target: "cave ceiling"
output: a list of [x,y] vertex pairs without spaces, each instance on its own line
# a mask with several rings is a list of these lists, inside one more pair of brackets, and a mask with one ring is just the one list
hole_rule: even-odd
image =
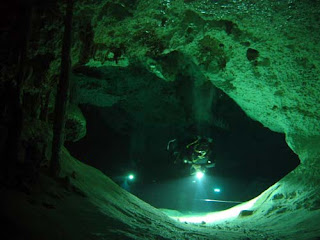
[[[185,108],[176,109],[175,99],[170,99],[170,85],[175,84],[182,78],[192,78],[192,84],[195,89],[200,89],[211,84],[220,89],[236,101],[248,115],[273,131],[306,136],[314,135],[319,129],[319,106],[314,103],[319,101],[318,87],[319,77],[319,27],[316,20],[318,9],[308,7],[318,2],[275,1],[255,2],[248,1],[237,3],[227,1],[223,4],[212,1],[114,1],[85,2],[79,1],[76,6],[73,55],[74,74],[80,79],[80,102],[101,106],[111,106],[120,102],[131,109],[142,107],[142,99],[165,97],[162,106],[152,106],[152,110],[162,121],[161,116],[165,118],[170,115],[176,118],[171,121],[177,121],[184,114]],[[153,85],[148,96],[134,95],[135,91]],[[165,104],[168,111],[177,114],[163,114]]]

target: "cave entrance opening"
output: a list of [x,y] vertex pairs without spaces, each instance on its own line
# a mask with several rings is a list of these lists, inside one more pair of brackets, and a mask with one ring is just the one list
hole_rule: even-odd
[[[209,94],[211,103],[204,108],[213,116],[209,122],[201,121],[195,117],[195,106],[189,96],[194,94],[192,89],[193,85],[188,78],[184,78],[176,83],[167,83],[145,72],[136,85],[126,86],[126,97],[110,106],[99,106],[86,102],[81,102],[80,107],[87,121],[87,136],[75,143],[67,143],[67,147],[73,156],[86,163],[99,169],[121,186],[141,199],[157,208],[164,209],[173,209],[182,213],[198,213],[219,211],[231,208],[238,204],[254,198],[298,166],[300,162],[298,158],[286,144],[284,134],[276,133],[264,127],[260,123],[249,118],[235,102],[222,91],[211,86],[212,90],[202,94]],[[215,162],[215,167],[207,169],[201,180],[190,174],[190,164],[177,163],[167,150],[169,140],[177,139],[185,148],[190,138],[199,136],[213,139],[211,162]],[[115,76],[132,81],[138,77],[122,70],[122,72],[103,73],[109,76],[108,81]],[[118,94],[122,86],[114,86],[114,92],[109,90],[108,94]],[[200,106],[203,99],[198,99]],[[130,180],[129,174],[135,177]],[[95,74],[103,77],[103,74]]]

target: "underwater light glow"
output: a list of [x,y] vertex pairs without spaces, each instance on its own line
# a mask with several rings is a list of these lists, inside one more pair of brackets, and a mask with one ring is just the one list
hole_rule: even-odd
[[199,172],[196,173],[196,177],[199,179],[202,179],[204,175],[204,173],[199,171]]
[[[234,218],[238,217],[241,211],[246,210],[251,210],[253,206],[262,195],[262,194],[257,197],[247,202],[238,205],[226,210],[217,212],[210,213],[202,215],[195,215],[175,216],[170,216],[171,218],[181,222],[193,223],[197,223],[202,224],[200,223],[205,222],[207,224]],[[209,199],[202,199],[205,200],[211,200]]]
[[219,193],[221,192],[221,189],[217,188],[216,189],[215,187],[214,192]]
[[130,174],[128,177],[129,180],[132,180],[136,177],[132,174]]
[[259,199],[261,195],[249,201],[233,207],[227,210],[211,213],[203,215],[188,215],[176,217],[177,216],[169,216],[172,218],[181,222],[193,223],[197,223],[202,224],[200,223],[205,222],[208,224],[215,222],[224,220],[238,217],[241,211],[246,210],[250,210],[258,199]]

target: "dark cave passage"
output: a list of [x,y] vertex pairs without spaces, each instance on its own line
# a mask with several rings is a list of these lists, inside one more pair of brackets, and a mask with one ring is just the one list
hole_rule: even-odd
[[[137,119],[117,104],[111,107],[97,107],[87,104],[80,105],[87,122],[87,135],[80,141],[73,143],[68,143],[67,147],[76,158],[99,169],[121,186],[143,200],[158,208],[173,209],[186,212],[190,211],[201,212],[224,210],[237,204],[232,202],[207,202],[203,199],[241,202],[246,201],[258,195],[299,165],[300,161],[287,145],[283,134],[273,132],[249,118],[233,100],[216,88],[217,95],[211,111],[219,120],[219,124],[212,123],[201,127],[213,141],[212,152],[212,159],[216,164],[215,168],[208,169],[204,178],[199,181],[194,176],[190,176],[189,165],[185,164],[174,164],[172,158],[166,148],[168,142],[172,139],[189,139],[197,134],[197,128],[194,123],[190,125],[151,124]],[[127,177],[129,173],[135,173],[135,181],[130,181]],[[214,190],[220,188],[220,193]],[[115,124],[119,118],[119,125]]]

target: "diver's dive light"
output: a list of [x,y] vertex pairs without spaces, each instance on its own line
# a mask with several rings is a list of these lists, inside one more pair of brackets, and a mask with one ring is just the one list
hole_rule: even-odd
[[196,174],[196,176],[199,180],[203,178],[204,174],[202,171],[198,171]]

